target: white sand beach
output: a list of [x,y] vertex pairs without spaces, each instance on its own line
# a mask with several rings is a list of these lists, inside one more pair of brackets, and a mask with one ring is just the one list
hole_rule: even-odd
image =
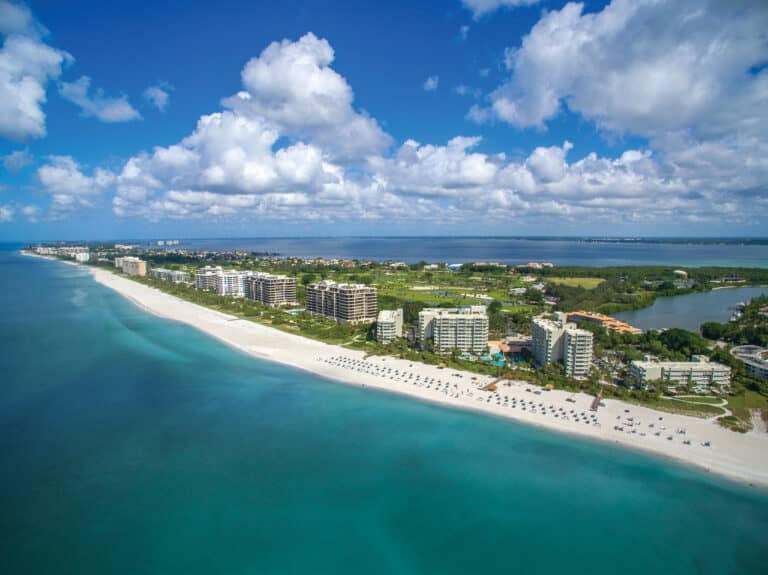
[[496,392],[482,390],[493,378],[382,356],[366,358],[363,352],[323,343],[211,310],[101,269],[88,268],[96,281],[114,290],[142,308],[156,315],[188,324],[252,356],[293,366],[340,382],[398,393],[452,407],[479,411],[551,429],[644,450],[703,468],[714,473],[754,484],[768,485],[768,434],[757,432],[741,434],[721,428],[713,419],[703,419],[662,412],[606,398],[597,413],[590,411],[593,396],[556,390],[548,391],[525,382],[505,381],[498,384]]

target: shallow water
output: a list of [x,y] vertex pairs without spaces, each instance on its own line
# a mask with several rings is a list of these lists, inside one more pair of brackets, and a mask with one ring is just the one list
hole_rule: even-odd
[[768,493],[645,455],[472,413],[451,410],[384,393],[337,384],[294,370],[247,357],[188,327],[148,315],[90,279],[84,270],[0,251],[0,374],[0,493],[1,573],[336,573],[759,573],[768,557],[764,540],[768,527]]

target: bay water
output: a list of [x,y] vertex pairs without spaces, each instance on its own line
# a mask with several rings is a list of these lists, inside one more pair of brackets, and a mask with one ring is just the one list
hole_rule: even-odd
[[458,263],[478,261],[493,261],[509,264],[523,264],[533,261],[547,261],[559,266],[580,266],[599,267],[633,265],[768,267],[768,244],[725,242],[720,243],[644,241],[587,241],[577,238],[452,237],[327,237],[323,238],[239,238],[182,240],[178,247],[193,250],[227,251],[236,250],[274,253],[286,257],[308,257],[341,258],[378,261],[399,260],[411,263],[420,261]]
[[185,325],[151,316],[97,283],[82,268],[21,256],[11,248],[0,251],[0,567],[2,574],[344,574],[487,573],[693,574],[762,573],[768,559],[768,492],[650,456],[473,413],[458,411],[368,389],[353,388],[286,367],[250,358]]

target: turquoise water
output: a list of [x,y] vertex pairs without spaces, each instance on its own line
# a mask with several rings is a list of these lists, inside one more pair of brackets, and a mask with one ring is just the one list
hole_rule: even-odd
[[751,299],[768,293],[768,287],[741,287],[715,290],[707,292],[657,298],[651,306],[639,310],[617,313],[614,317],[644,330],[668,328],[680,328],[698,332],[701,325],[706,322],[727,322],[733,313],[733,306],[741,302],[747,302]]
[[152,317],[90,280],[82,269],[0,252],[0,470],[1,574],[99,574],[464,573],[716,574],[765,572],[768,493],[647,456],[475,414],[449,410],[400,397],[336,384],[298,371],[248,358],[185,326]]

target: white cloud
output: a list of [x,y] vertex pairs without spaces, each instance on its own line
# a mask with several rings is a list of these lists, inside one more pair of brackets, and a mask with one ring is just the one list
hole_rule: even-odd
[[462,0],[464,6],[472,12],[476,20],[501,8],[513,8],[535,4],[540,0]]
[[161,84],[148,87],[143,94],[144,99],[153,106],[162,112],[165,111],[169,103],[170,95],[168,86],[162,84]]
[[243,116],[259,118],[272,124],[285,136],[310,140],[323,146],[325,153],[340,161],[349,161],[385,151],[391,146],[391,139],[370,116],[353,108],[353,92],[346,80],[329,66],[334,61],[334,51],[326,39],[318,39],[311,31],[296,41],[285,40],[271,43],[258,57],[250,60],[245,66],[241,75],[245,90],[223,101],[224,105]]
[[438,88],[439,82],[439,77],[436,75],[427,78],[422,86],[425,91],[434,91]]
[[39,207],[34,205],[25,205],[27,206],[22,206],[19,210],[26,218],[28,222],[33,223],[37,223],[39,220],[39,216],[41,211]]
[[12,222],[15,211],[13,207],[9,205],[0,205],[0,223]]
[[0,52],[0,137],[15,141],[24,141],[45,136],[45,116],[42,107],[46,100],[46,87],[49,81],[57,79],[61,73],[63,65],[72,59],[68,53],[53,48],[44,43],[42,39],[48,32],[36,22],[28,8],[24,5],[0,0],[0,34],[5,37]]
[[3,157],[3,164],[6,170],[11,173],[17,173],[27,166],[33,163],[33,157],[27,148],[15,151]]
[[109,123],[124,122],[140,119],[141,115],[129,102],[127,96],[123,95],[116,98],[106,97],[101,89],[97,89],[92,97],[88,94],[90,87],[90,77],[83,76],[76,81],[70,83],[62,82],[59,87],[59,92],[61,96],[80,107],[84,116],[89,117],[94,117],[103,122]]
[[652,137],[671,131],[685,130],[701,136],[722,135],[738,127],[753,133],[768,130],[768,107],[764,106],[768,93],[768,70],[751,74],[753,67],[764,64],[766,56],[765,31],[768,27],[768,5],[759,1],[724,2],[696,0],[669,2],[650,0],[615,0],[598,13],[583,13],[583,4],[569,3],[561,9],[545,14],[524,39],[520,48],[506,50],[506,64],[511,74],[510,80],[490,94],[490,108],[472,113],[477,120],[494,117],[519,127],[542,126],[565,107],[594,122],[602,129],[617,133],[631,133]]
[[470,26],[466,25],[462,25],[459,30],[459,35],[462,40],[466,40],[468,38],[468,34],[470,30]]
[[112,172],[99,168],[95,169],[90,176],[85,174],[79,164],[71,156],[50,156],[47,163],[37,168],[36,175],[43,191],[51,196],[50,212],[53,218],[62,217],[81,207],[94,207],[93,199],[114,183],[115,178]]
[[[180,142],[131,157],[115,177],[114,213],[126,217],[234,220],[240,221],[283,220],[292,222],[393,221],[443,224],[472,221],[498,226],[525,223],[578,224],[588,218],[590,222],[622,223],[687,221],[729,223],[764,221],[768,215],[763,183],[768,180],[768,148],[760,136],[747,133],[705,143],[685,133],[654,139],[662,153],[647,147],[628,150],[613,158],[590,154],[568,161],[575,152],[571,143],[538,147],[522,159],[486,152],[479,137],[455,137],[442,146],[408,140],[391,154],[385,145],[373,146],[369,143],[390,141],[374,119],[353,110],[352,91],[345,79],[329,66],[334,52],[326,41],[309,34],[297,41],[274,43],[243,68],[244,91],[223,101],[224,110],[202,116],[193,131]],[[376,138],[360,138],[366,153],[345,153],[342,143],[354,147],[359,140],[351,136],[362,122]],[[66,174],[77,171],[87,182],[72,187],[104,189],[79,170],[65,169]],[[84,195],[63,193],[60,204],[75,203]],[[298,90],[297,78],[308,78],[305,89]],[[349,142],[332,141],[332,134]]]

